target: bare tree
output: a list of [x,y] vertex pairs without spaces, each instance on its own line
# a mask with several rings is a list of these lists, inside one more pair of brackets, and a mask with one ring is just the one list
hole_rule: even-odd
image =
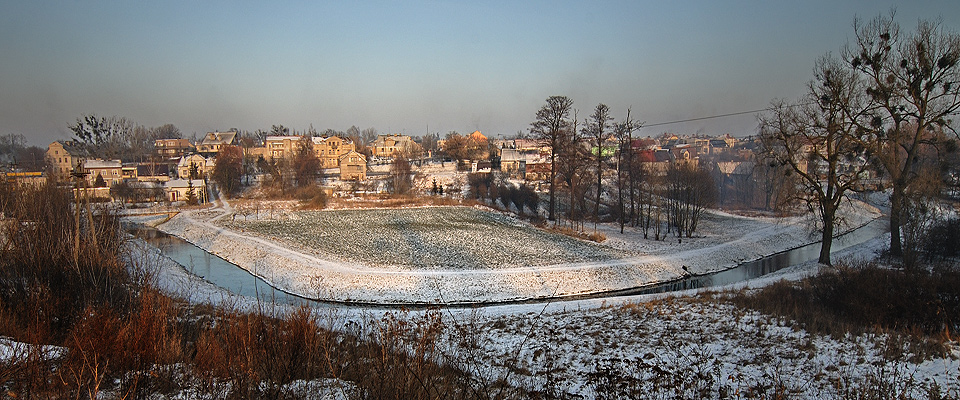
[[612,133],[610,129],[610,125],[613,118],[610,114],[609,107],[602,103],[596,106],[593,113],[586,121],[586,126],[583,128],[585,136],[589,138],[594,148],[593,160],[595,161],[596,185],[596,193],[594,214],[595,222],[595,231],[600,217],[600,207],[602,196],[604,166],[608,156],[606,153],[605,146]]
[[412,188],[412,170],[409,162],[404,156],[398,156],[394,158],[390,171],[390,177],[388,183],[388,187],[392,194],[403,195],[409,193]]
[[912,184],[920,181],[919,159],[924,147],[943,145],[932,132],[942,129],[950,129],[950,119],[960,108],[960,34],[945,31],[940,21],[919,21],[916,32],[903,36],[892,12],[887,16],[880,16],[867,23],[854,20],[856,42],[844,48],[842,54],[847,65],[867,81],[864,91],[870,98],[872,118],[860,123],[860,128],[872,134],[862,142],[876,158],[891,182],[890,250],[893,255],[902,255],[901,226],[910,203],[906,197]]
[[618,198],[617,206],[620,225],[620,232],[623,233],[625,222],[626,209],[625,211],[624,191],[628,189],[628,198],[631,204],[630,216],[629,220],[633,220],[635,213],[633,168],[632,167],[633,162],[632,135],[633,131],[639,129],[640,125],[634,122],[631,117],[631,109],[628,108],[627,116],[624,120],[615,124],[613,128],[614,136],[617,140],[616,166]]
[[668,204],[670,209],[671,223],[676,229],[677,237],[691,237],[696,230],[700,219],[708,207],[713,206],[716,200],[716,186],[709,172],[689,162],[672,163],[666,174],[666,189],[665,196],[668,200]]
[[125,118],[114,116],[109,118],[99,117],[94,114],[89,114],[78,118],[69,128],[79,140],[86,144],[87,150],[92,156],[118,160],[124,152],[127,145],[125,141],[134,129],[134,124]]
[[799,176],[803,190],[801,194],[810,211],[817,213],[821,236],[821,247],[819,263],[831,265],[830,252],[835,230],[840,221],[837,211],[848,192],[855,189],[864,173],[869,170],[870,164],[861,145],[860,130],[855,122],[864,117],[863,113],[852,113],[851,110],[864,110],[862,81],[851,71],[829,56],[825,56],[817,62],[814,72],[815,79],[808,85],[808,94],[797,104],[775,103],[772,108],[772,115],[761,116],[760,125],[762,143],[770,158]]
[[177,139],[182,138],[182,132],[175,125],[167,123],[158,127],[153,128],[153,135],[155,139]]
[[571,122],[569,116],[574,101],[564,96],[552,96],[546,99],[546,104],[537,111],[535,120],[531,125],[530,132],[541,144],[550,147],[550,165],[549,188],[548,219],[556,222],[556,191],[559,159],[559,155],[563,153],[563,144],[570,142],[569,138]]
[[297,187],[304,187],[314,184],[318,175],[321,170],[321,163],[313,149],[313,142],[311,136],[303,135],[298,141],[292,164],[294,169],[294,176]]
[[218,154],[213,173],[213,178],[224,192],[231,197],[238,193],[240,189],[243,172],[242,160],[243,154],[239,146],[231,146],[223,146]]
[[269,135],[274,136],[285,136],[290,134],[290,129],[286,127],[281,124],[277,125],[272,125],[270,130]]

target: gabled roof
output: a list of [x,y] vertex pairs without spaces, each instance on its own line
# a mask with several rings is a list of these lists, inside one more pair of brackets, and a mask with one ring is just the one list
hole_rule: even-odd
[[334,141],[338,140],[344,143],[352,143],[352,141],[348,138],[337,136],[332,136],[328,137],[312,137],[313,144],[322,144],[325,142],[333,140]]
[[343,159],[353,155],[359,156],[362,161],[366,163],[366,158],[363,154],[353,150],[350,151],[338,157],[338,160],[342,161]]
[[54,142],[60,144],[69,155],[75,157],[86,157],[87,153],[86,149],[83,143],[71,140],[61,140]]
[[487,137],[482,134],[478,129],[477,131],[475,131],[469,135],[470,139],[476,140],[479,141],[488,141]]
[[192,154],[190,155],[181,156],[178,162],[178,166],[189,166],[192,161],[190,160],[195,160],[198,158],[206,164],[210,164],[210,160],[198,154]]
[[232,131],[230,132],[208,132],[201,142],[201,144],[207,145],[222,144],[232,144],[236,138],[237,132]]

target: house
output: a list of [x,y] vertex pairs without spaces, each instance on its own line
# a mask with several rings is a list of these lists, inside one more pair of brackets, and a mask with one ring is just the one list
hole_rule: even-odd
[[168,200],[172,202],[181,201],[186,201],[191,197],[191,191],[199,203],[206,203],[208,199],[205,185],[203,179],[174,179],[164,183],[163,187]]
[[129,181],[138,181],[138,165],[135,163],[124,163],[121,168],[121,176],[122,180]]
[[[341,162],[343,156],[355,151],[356,147],[354,143],[349,139],[338,136],[333,136],[329,137],[313,137],[313,149],[318,159],[320,160],[322,168],[335,168],[340,167],[342,170]],[[365,168],[365,157],[364,159],[364,170]]]
[[[339,167],[339,163],[342,156],[350,152],[355,150],[355,145],[350,139],[337,136],[329,137],[311,137],[312,144],[314,153],[319,160],[322,168],[335,168]],[[265,159],[271,160],[283,158],[291,159],[295,154],[297,150],[298,142],[303,138],[300,136],[268,136],[265,140],[265,145],[260,154],[263,154]]]
[[196,148],[197,152],[208,157],[213,156],[215,157],[224,146],[235,145],[238,143],[237,132],[232,131],[230,132],[208,132],[201,141],[197,143]]
[[418,146],[410,136],[395,134],[379,135],[369,146],[372,156],[377,157],[394,157],[400,154],[409,154],[415,151]]
[[86,156],[86,152],[81,143],[74,141],[55,141],[49,145],[46,155],[49,171],[59,179],[69,179],[70,175],[73,170]]
[[264,150],[261,152],[265,159],[270,160],[288,158],[292,158],[298,142],[301,138],[301,136],[284,135],[286,136],[266,136],[264,143]]
[[501,150],[500,159],[500,165],[501,171],[509,174],[510,176],[523,175],[526,170],[526,156],[517,149],[509,148],[505,148]]
[[640,151],[636,152],[636,159],[640,164],[641,168],[646,172],[655,176],[662,176],[666,175],[670,165],[674,158],[670,150],[662,149],[645,149]]
[[190,152],[194,149],[194,145],[190,143],[190,141],[186,139],[157,139],[154,144],[156,153],[161,159],[179,158]]
[[550,157],[539,153],[523,153],[525,170],[524,171],[524,178],[529,181],[544,180],[548,180],[550,176],[551,166]]
[[352,150],[339,157],[340,179],[343,180],[353,180],[362,181],[366,179],[366,170],[367,166],[366,161],[366,157],[354,150]]
[[[115,184],[123,181],[123,168],[120,160],[112,160],[89,159],[83,161],[83,168],[87,174],[86,179],[88,183],[91,187],[111,187]],[[99,185],[96,183],[102,179],[103,185]]]
[[141,163],[136,166],[136,177],[139,182],[165,182],[170,180],[170,167],[168,164],[146,163]]
[[211,158],[206,158],[198,154],[193,154],[181,157],[177,164],[177,176],[182,179],[190,178],[191,169],[195,168],[201,177],[212,172],[215,164],[215,161]]

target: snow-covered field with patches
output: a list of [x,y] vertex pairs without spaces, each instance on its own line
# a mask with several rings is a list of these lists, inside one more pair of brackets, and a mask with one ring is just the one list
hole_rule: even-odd
[[[960,351],[954,342],[947,357],[916,358],[907,344],[891,336],[872,334],[839,337],[811,334],[790,322],[736,307],[722,300],[722,290],[761,287],[779,279],[796,280],[817,272],[821,266],[809,261],[757,279],[718,288],[720,300],[703,299],[702,289],[665,294],[428,311],[405,311],[351,307],[316,310],[317,315],[331,320],[323,325],[350,332],[391,312],[412,320],[426,312],[440,312],[446,328],[441,360],[452,361],[482,382],[493,383],[503,378],[514,385],[584,398],[598,398],[612,381],[622,386],[617,390],[636,390],[644,397],[669,398],[719,397],[721,389],[730,397],[738,391],[744,399],[749,390],[764,390],[769,398],[779,384],[792,398],[843,398],[840,393],[884,386],[892,393],[912,394],[912,398],[926,398],[925,391],[936,386],[941,394],[960,396]],[[236,297],[188,273],[172,261],[156,263],[160,287],[196,303],[218,304],[241,309],[262,310],[265,305],[253,299]],[[835,254],[838,260],[873,258],[890,237],[882,236]],[[137,253],[164,261],[163,256],[143,245]]]
[[[814,241],[805,223],[797,218],[742,217],[713,210],[705,215],[694,238],[656,240],[644,239],[640,230],[628,227],[622,235],[614,225],[603,224],[598,228],[609,238],[599,245],[542,231],[524,222],[489,209],[465,207],[433,207],[409,209],[384,209],[262,212],[253,216],[236,214],[229,206],[210,210],[183,212],[158,228],[174,234],[255,274],[279,289],[308,298],[331,301],[392,304],[437,303],[455,304],[511,301],[568,296],[622,290],[675,279],[690,273],[698,274],[721,270]],[[858,226],[880,215],[875,208],[860,203],[845,209],[850,228]]]

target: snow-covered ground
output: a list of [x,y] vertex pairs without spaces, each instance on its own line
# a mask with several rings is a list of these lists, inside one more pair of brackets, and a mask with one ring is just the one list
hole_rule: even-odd
[[[768,398],[778,387],[794,398],[837,398],[866,389],[886,388],[889,392],[924,399],[931,388],[944,395],[960,396],[960,352],[955,343],[947,357],[918,358],[909,345],[893,336],[870,334],[835,337],[812,334],[790,322],[736,307],[721,300],[704,300],[697,289],[683,292],[611,298],[440,310],[446,329],[442,348],[446,358],[468,371],[480,382],[493,383],[500,379],[532,389],[596,398],[613,385],[620,391],[643,397],[672,398],[718,397],[722,389],[745,398],[751,389],[755,399],[762,390]],[[636,233],[619,234],[616,226],[603,227],[609,246],[688,262],[676,252],[707,257],[736,249],[729,242],[769,237],[778,245],[751,244],[761,251],[792,247],[810,240],[800,221],[738,217],[715,212],[704,221],[702,237],[680,243],[637,240]],[[221,304],[242,308],[263,307],[254,300],[234,296],[194,276],[168,260],[160,266],[157,274],[163,287],[197,302]],[[360,307],[345,307],[335,310],[318,310],[316,314],[336,319],[329,326],[347,330],[393,312],[412,319],[427,311],[402,312]],[[781,279],[799,279],[817,272],[821,266],[810,261],[755,279],[712,290],[760,287]],[[836,253],[835,260],[873,258],[890,238],[882,236]],[[199,225],[207,232],[231,236],[208,222],[217,212],[174,219],[186,231]],[[861,223],[876,215],[872,212],[855,213]],[[289,250],[265,255],[291,257]],[[209,242],[234,243],[220,237]],[[151,257],[165,259],[154,251]],[[235,240],[250,240],[241,235]]]
[[[308,298],[346,302],[377,303],[458,303],[499,302],[605,292],[672,280],[690,273],[699,274],[730,268],[737,264],[813,242],[806,224],[798,218],[787,219],[744,217],[713,211],[704,216],[695,238],[679,240],[673,237],[660,241],[644,239],[640,230],[629,228],[622,235],[614,225],[601,225],[599,229],[607,236],[599,256],[579,254],[574,257],[555,257],[544,251],[544,242],[515,242],[512,250],[500,236],[495,252],[546,254],[545,259],[509,258],[512,262],[501,265],[482,264],[472,269],[463,267],[465,256],[492,250],[474,235],[451,239],[469,250],[439,255],[429,268],[416,267],[416,262],[401,265],[376,261],[376,256],[342,258],[305,238],[339,227],[308,225],[292,227],[295,232],[246,231],[242,223],[227,223],[243,219],[228,207],[184,212],[159,225],[160,229],[180,237],[249,271],[282,290]],[[398,239],[396,235],[455,235],[450,231],[383,230],[374,226],[366,230],[354,230],[340,246],[350,246],[349,239],[354,238],[357,243],[411,242]],[[875,208],[859,203],[845,209],[849,227],[856,227],[880,215]],[[505,228],[536,231],[535,227],[511,218],[506,220],[494,215],[486,225],[492,236],[506,232]],[[270,214],[273,219],[302,220],[307,214],[283,210]],[[349,211],[354,219],[335,223],[365,226],[362,211]],[[489,213],[468,208],[454,208],[466,213]],[[401,251],[386,246],[376,252]],[[421,246],[429,246],[430,240],[417,240]],[[382,211],[368,210],[371,215],[383,215]],[[583,249],[597,247],[592,244],[582,244]],[[413,225],[430,222],[412,220]]]

